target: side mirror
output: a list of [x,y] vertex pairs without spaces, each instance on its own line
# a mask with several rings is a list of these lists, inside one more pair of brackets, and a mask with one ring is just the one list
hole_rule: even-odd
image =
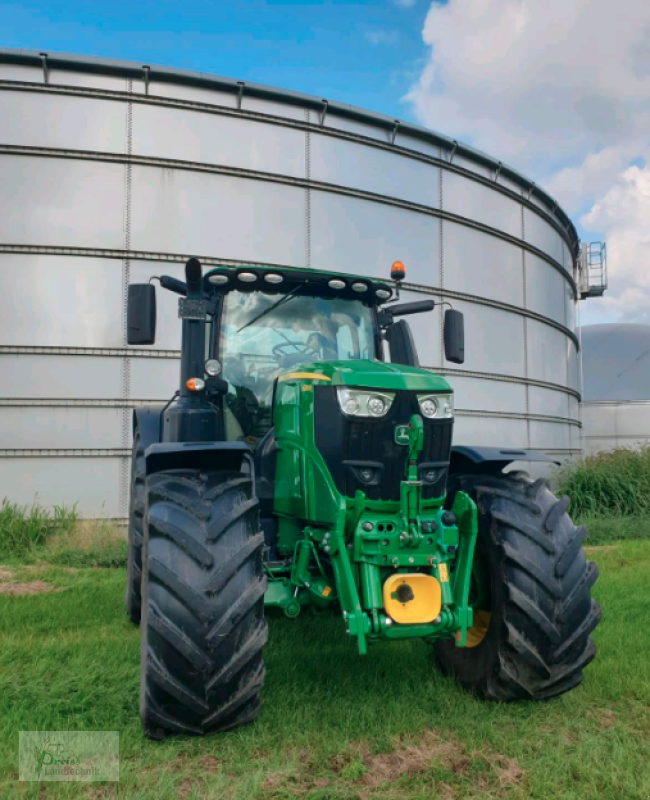
[[155,343],[156,317],[156,302],[155,287],[151,284],[130,284],[128,288],[127,311],[127,342],[131,345],[150,345]]
[[391,363],[417,367],[419,364],[417,353],[410,328],[405,320],[401,320],[393,324],[387,329],[385,336],[389,346]]
[[445,312],[444,321],[444,343],[445,357],[448,361],[459,364],[464,363],[464,318],[462,312],[453,309],[449,309]]

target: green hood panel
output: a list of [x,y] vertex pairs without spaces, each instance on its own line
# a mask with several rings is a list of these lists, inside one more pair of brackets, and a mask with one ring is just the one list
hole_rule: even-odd
[[332,385],[379,389],[390,391],[405,390],[422,392],[427,391],[434,393],[452,391],[451,386],[443,377],[420,368],[368,360],[342,360],[323,362],[315,361],[302,363],[293,367],[280,377],[280,380],[289,380],[293,374],[298,378],[305,379],[307,373],[314,373],[316,381],[319,374],[330,379]]

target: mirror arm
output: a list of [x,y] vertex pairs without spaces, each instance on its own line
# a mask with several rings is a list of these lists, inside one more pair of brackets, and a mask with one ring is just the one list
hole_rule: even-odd
[[162,275],[158,279],[162,288],[169,290],[183,296],[187,296],[187,284],[184,282],[171,277]]

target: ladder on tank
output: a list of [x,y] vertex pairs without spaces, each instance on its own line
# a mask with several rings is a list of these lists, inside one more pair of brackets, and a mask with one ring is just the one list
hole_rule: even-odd
[[602,297],[607,287],[607,273],[606,244],[602,242],[582,243],[579,255],[579,282],[580,298]]

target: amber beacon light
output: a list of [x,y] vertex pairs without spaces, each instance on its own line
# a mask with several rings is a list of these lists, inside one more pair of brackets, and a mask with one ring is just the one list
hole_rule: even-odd
[[391,278],[396,281],[400,281],[404,280],[406,274],[405,269],[403,262],[399,261],[394,261],[391,267]]

